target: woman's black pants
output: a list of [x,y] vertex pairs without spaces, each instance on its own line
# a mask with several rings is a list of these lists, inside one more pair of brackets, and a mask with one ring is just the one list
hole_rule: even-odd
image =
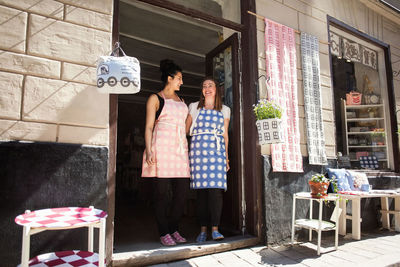
[[223,189],[216,189],[197,189],[197,199],[198,219],[201,226],[207,226],[209,225],[214,226],[218,226],[220,222],[222,208],[223,202]]
[[[186,197],[189,187],[190,178],[153,178],[154,190],[155,214],[159,233],[160,236],[163,236],[167,234],[171,234],[178,230],[178,225],[183,213]],[[171,205],[169,205],[169,192],[172,192],[172,198]],[[169,190],[169,186],[171,186],[171,190]]]

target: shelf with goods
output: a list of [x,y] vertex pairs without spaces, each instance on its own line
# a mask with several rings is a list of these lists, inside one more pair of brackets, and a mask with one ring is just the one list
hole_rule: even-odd
[[357,163],[359,160],[360,156],[376,156],[381,168],[386,168],[388,165],[388,157],[387,136],[385,122],[386,115],[385,112],[384,103],[363,105],[346,105],[346,100],[342,99],[341,102],[342,109],[343,139],[343,152],[348,155],[352,163],[352,167],[358,167]]

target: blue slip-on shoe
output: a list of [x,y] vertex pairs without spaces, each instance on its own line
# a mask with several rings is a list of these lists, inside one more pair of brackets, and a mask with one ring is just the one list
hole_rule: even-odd
[[201,243],[206,241],[207,237],[207,233],[206,232],[202,232],[197,236],[196,241],[196,242]]
[[214,240],[220,240],[224,239],[224,237],[221,233],[217,231],[213,231],[212,234],[213,241]]

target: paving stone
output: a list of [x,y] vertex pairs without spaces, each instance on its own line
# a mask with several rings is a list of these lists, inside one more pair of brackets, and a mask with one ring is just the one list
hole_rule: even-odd
[[253,266],[264,266],[262,263],[261,259],[261,255],[260,255],[254,251],[253,251],[249,249],[241,249],[231,252],[235,255],[240,258],[244,261],[249,263]]
[[[199,267],[246,266],[262,266],[266,267],[270,266],[301,267],[308,266],[313,267],[338,266],[342,267],[371,266],[381,266],[400,267],[400,249],[396,242],[400,236],[400,234],[386,233],[379,232],[373,235],[367,235],[363,234],[362,240],[345,240],[341,239],[338,250],[334,250],[333,242],[331,237],[322,240],[322,245],[327,247],[321,247],[321,255],[318,256],[316,250],[316,242],[311,242],[299,243],[294,245],[268,246],[270,247],[260,246],[245,248],[219,253],[166,264],[152,265],[158,267],[178,267],[195,266]],[[389,244],[392,244],[392,248],[388,250]]]

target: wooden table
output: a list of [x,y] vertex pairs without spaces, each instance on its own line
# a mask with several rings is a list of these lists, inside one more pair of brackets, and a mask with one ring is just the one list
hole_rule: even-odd
[[[393,194],[389,193],[383,193],[388,190],[378,191],[380,190],[373,190],[372,192],[348,191],[344,192],[340,192],[336,195],[342,200],[339,205],[342,210],[340,220],[339,235],[346,235],[346,220],[352,220],[352,238],[357,240],[361,240],[361,198],[380,198],[381,202],[382,224],[383,228],[390,229],[390,219],[389,215],[392,214],[395,216],[395,230],[400,232],[400,193]],[[347,204],[345,200],[352,201],[352,214],[348,215],[346,211],[346,206]],[[394,198],[395,206],[394,210],[389,210],[389,203],[388,198]]]
[[[36,266],[60,266],[68,263],[73,265],[73,262],[87,262],[88,266],[96,266],[103,267],[105,260],[105,230],[107,213],[101,210],[90,207],[64,207],[58,208],[44,209],[30,212],[29,210],[15,218],[15,222],[23,227],[22,242],[21,267]],[[88,227],[88,251],[82,251],[78,250],[49,253],[37,256],[29,260],[30,248],[30,236],[48,230],[61,230],[79,228],[82,227]],[[94,228],[99,228],[99,253],[93,253],[93,236]]]

